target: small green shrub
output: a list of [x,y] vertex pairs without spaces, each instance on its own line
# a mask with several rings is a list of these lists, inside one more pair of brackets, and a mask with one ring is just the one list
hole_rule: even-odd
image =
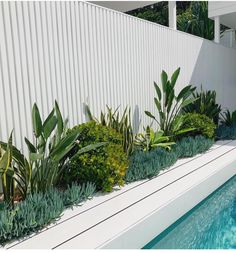
[[98,142],[107,142],[107,145],[81,155],[76,155],[70,160],[69,165],[67,169],[62,178],[66,184],[70,184],[73,180],[81,184],[85,183],[89,181],[95,183],[97,190],[107,191],[111,191],[113,187],[117,184],[122,187],[124,181],[123,179],[128,166],[128,159],[127,155],[124,151],[122,145],[122,135],[114,130],[110,128],[97,123],[93,121],[74,127],[71,131],[77,130],[81,131],[78,148],[81,146],[88,145]]
[[186,113],[183,117],[183,124],[184,128],[195,128],[190,134],[195,136],[198,135],[202,135],[209,138],[213,138],[216,127],[212,119],[209,118],[205,115],[200,114],[196,113]]
[[131,182],[152,177],[158,175],[160,171],[169,167],[175,163],[179,158],[191,157],[197,154],[202,153],[209,149],[213,145],[214,141],[211,139],[206,138],[202,136],[198,136],[194,137],[185,137],[178,141],[176,143],[173,147],[169,152],[161,148],[157,148],[152,150],[148,152],[144,152],[140,150],[136,151],[130,158],[130,165],[127,171],[125,178],[126,182]]
[[122,143],[124,151],[129,155],[133,152],[133,140],[134,142],[133,130],[131,122],[131,115],[130,117],[131,109],[127,107],[126,107],[122,114],[119,113],[119,107],[114,110],[114,112],[107,104],[106,106],[107,112],[102,112],[101,110],[100,119],[95,118],[92,114],[88,105],[86,103],[85,108],[85,113],[89,120],[92,121],[97,121],[95,122],[102,124],[100,125],[106,126],[115,130],[122,135]]

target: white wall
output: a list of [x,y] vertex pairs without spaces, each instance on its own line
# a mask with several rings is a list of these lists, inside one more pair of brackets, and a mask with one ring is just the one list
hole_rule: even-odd
[[222,15],[227,14],[234,12],[236,12],[236,2],[234,1],[208,1],[208,15],[209,17],[213,17]]
[[197,37],[184,33],[172,30],[166,27],[148,22],[117,12],[83,2],[0,2],[0,9],[0,139],[6,140],[12,128],[14,128],[14,141],[19,148],[24,149],[23,139],[24,135],[32,140],[31,111],[32,105],[36,101],[44,117],[48,114],[53,104],[54,99],[57,99],[64,115],[69,117],[70,127],[85,120],[82,108],[82,102],[88,102],[97,116],[107,103],[114,108],[119,105],[123,108],[127,105],[131,105],[133,110],[141,118],[144,125],[150,122],[143,112],[147,109],[153,111],[154,107],[153,98],[154,94],[153,81],[160,82],[160,74],[163,68],[170,74],[180,65],[181,72],[178,82],[178,90],[185,85],[190,83],[198,86],[202,84],[205,88],[217,90],[219,102],[230,108],[236,108],[236,70],[236,51]]

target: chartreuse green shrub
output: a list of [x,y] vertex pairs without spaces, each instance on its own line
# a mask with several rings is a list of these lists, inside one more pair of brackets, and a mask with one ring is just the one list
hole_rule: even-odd
[[[78,131],[81,133],[79,140],[78,148],[89,145],[99,142],[103,142],[108,143],[101,147],[81,155],[76,155],[68,162],[68,166],[64,173],[62,177],[62,181],[67,184],[69,184],[73,181],[80,183],[84,183],[89,181],[95,183],[97,190],[108,191],[112,190],[113,186],[117,185],[122,186],[124,182],[124,178],[126,171],[128,167],[128,158],[126,153],[124,152],[122,144],[122,135],[113,129],[93,121],[76,126],[68,132]],[[78,151],[75,148],[74,152]]]
[[95,190],[95,186],[93,184],[89,183],[81,186],[74,183],[63,192],[58,190],[54,188],[50,188],[49,190],[44,193],[29,194],[25,200],[16,204],[14,208],[10,208],[6,205],[1,208],[0,213],[0,244],[3,245],[7,242],[13,239],[19,238],[30,234],[41,229],[47,225],[53,222],[60,217],[61,213],[66,207],[78,204],[83,201],[90,197],[94,194]]
[[189,134],[196,136],[197,135],[202,135],[208,138],[213,138],[215,133],[216,126],[213,121],[213,120],[206,116],[206,115],[195,113],[187,113],[183,115],[183,127],[186,128],[192,128],[196,129],[192,131]]
[[107,104],[106,107],[107,111],[105,112],[101,112],[100,117],[100,119],[95,118],[92,114],[88,105],[85,105],[85,113],[91,122],[92,121],[97,121],[95,122],[102,124],[100,125],[106,126],[115,130],[122,135],[122,143],[124,151],[129,155],[133,152],[133,146],[134,137],[133,130],[131,122],[131,118],[130,114],[131,112],[130,108],[126,107],[121,115],[119,112],[119,107],[114,110],[114,112]]
[[194,137],[185,137],[175,143],[172,148],[170,152],[162,148],[156,148],[148,152],[144,152],[140,150],[134,152],[130,159],[130,165],[127,171],[125,178],[126,182],[131,182],[147,178],[150,178],[159,174],[160,171],[169,167],[175,163],[179,158],[191,157],[197,154],[202,153],[209,149],[213,145],[214,141],[205,137],[201,136]]

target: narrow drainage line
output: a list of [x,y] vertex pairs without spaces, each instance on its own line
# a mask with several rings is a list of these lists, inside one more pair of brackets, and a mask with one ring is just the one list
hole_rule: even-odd
[[104,222],[122,212],[133,206],[147,198],[151,196],[165,188],[171,185],[185,177],[202,168],[207,165],[223,156],[228,153],[236,149],[236,147],[235,147],[230,150],[213,159],[209,161],[208,162],[192,171],[177,179],[168,184],[153,192],[138,200],[126,207],[113,214],[102,220],[90,227],[68,239],[61,243],[53,247],[52,249],[55,249],[68,242],[80,235],[88,231]]
[[[143,182],[129,189],[125,190],[125,191],[114,196],[97,204],[96,205],[89,208],[70,217],[43,230],[39,232],[38,232],[30,237],[26,238],[21,241],[14,244],[9,247],[6,248],[9,249],[26,241],[50,229],[78,216],[99,206],[105,203],[130,191],[140,186],[145,184],[145,183],[149,182],[154,179],[170,172],[178,168],[191,162],[200,158],[202,156],[197,156],[199,157],[195,157],[188,161],[184,162],[184,163],[174,167],[174,168],[167,170],[169,169],[164,169],[161,171],[165,171],[161,174],[159,174],[149,179],[147,179]],[[209,150],[205,153],[210,153],[236,140],[231,140],[218,147],[211,150]],[[196,154],[199,155],[201,154]]]

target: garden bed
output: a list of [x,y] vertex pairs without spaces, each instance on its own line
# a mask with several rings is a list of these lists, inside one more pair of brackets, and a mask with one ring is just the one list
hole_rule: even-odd
[[19,249],[29,249],[40,248],[45,249],[64,248],[68,249],[79,248],[141,248],[159,233],[160,233],[211,193],[236,173],[236,141],[221,141],[216,143],[204,154],[189,158],[179,160],[167,170],[163,171],[156,177],[136,182],[126,185],[121,190],[115,190],[109,194],[103,194],[99,193],[93,197],[93,199],[85,202],[83,206],[79,206],[65,211],[59,220],[42,231],[22,240],[14,242],[5,246],[6,248]]

